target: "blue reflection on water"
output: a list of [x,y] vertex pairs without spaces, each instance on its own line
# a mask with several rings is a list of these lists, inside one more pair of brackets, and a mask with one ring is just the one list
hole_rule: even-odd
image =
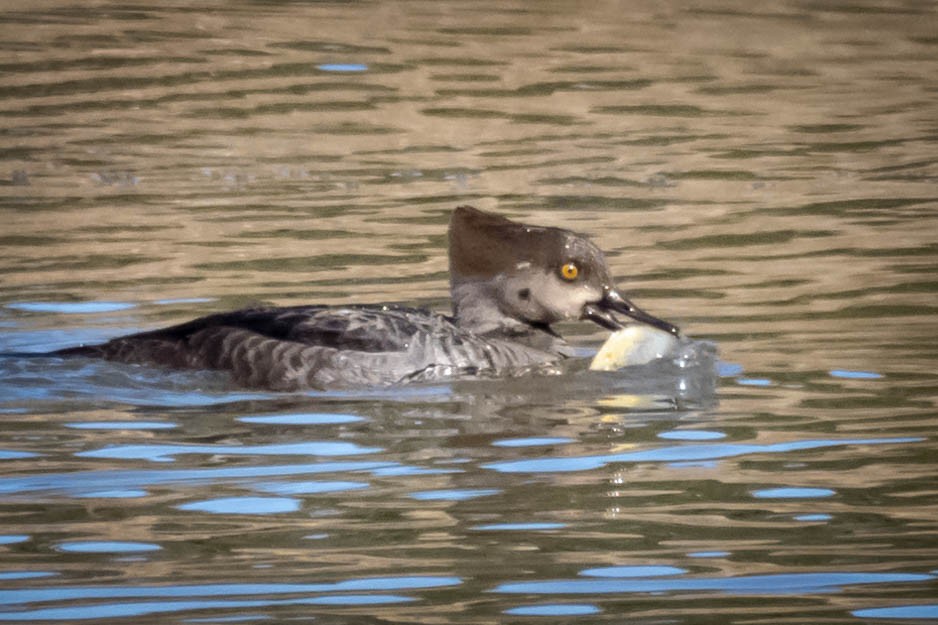
[[72,429],[93,430],[139,430],[172,429],[177,428],[178,424],[169,422],[147,421],[121,421],[99,422],[90,421],[86,422],[78,422],[66,423],[65,426]]
[[881,608],[862,609],[851,612],[853,615],[860,618],[878,618],[901,619],[938,619],[938,604],[925,604],[923,605],[912,605]]
[[538,531],[560,529],[566,527],[567,523],[533,522],[528,523],[511,523],[489,524],[472,527],[471,529],[483,531]]
[[367,71],[368,67],[366,64],[354,63],[328,63],[326,64],[322,64],[315,66],[322,71],[343,73],[350,72],[363,72]]
[[673,431],[663,432],[658,434],[658,438],[669,440],[687,440],[691,441],[708,440],[718,440],[726,437],[725,433],[716,431],[694,430],[671,430]]
[[415,590],[455,586],[462,584],[461,578],[450,576],[408,575],[351,579],[329,583],[296,584],[284,583],[257,583],[158,585],[40,587],[9,590],[0,590],[0,605],[15,605],[40,602],[85,600],[89,599],[168,598],[214,597],[317,593],[388,591]]
[[0,460],[22,459],[29,458],[37,457],[37,454],[34,453],[0,449]]
[[81,493],[76,495],[77,497],[86,498],[138,498],[147,496],[147,491],[138,489],[115,489],[113,490],[91,491],[92,492]]
[[645,593],[694,591],[719,591],[738,594],[795,594],[833,592],[847,585],[925,582],[935,580],[934,576],[926,574],[898,573],[852,573],[831,572],[827,573],[803,573],[712,578],[695,577],[663,578],[597,579],[593,580],[567,579],[506,583],[498,586],[492,591],[511,594],[546,594],[553,595],[576,594]]
[[161,550],[160,546],[156,544],[126,541],[71,541],[58,544],[56,548],[61,551],[75,553],[138,553],[156,551]]
[[733,377],[741,374],[745,370],[741,364],[721,361],[717,363],[717,372],[720,377]]
[[836,369],[830,371],[829,375],[836,378],[857,379],[879,379],[883,377],[883,375],[875,372]]
[[896,437],[894,438],[827,440],[807,440],[768,444],[742,444],[683,445],[628,452],[593,456],[542,458],[489,463],[483,467],[506,473],[541,473],[582,471],[593,470],[615,462],[684,462],[721,459],[761,453],[783,453],[816,449],[847,445],[863,445],[896,444],[920,442],[926,439],[918,437]]
[[819,514],[804,514],[795,516],[794,519],[798,521],[807,522],[822,522],[827,521],[832,519],[832,516],[829,514],[817,513]]
[[685,569],[669,566],[638,565],[636,566],[616,566],[587,569],[580,572],[582,576],[593,577],[628,578],[668,576],[685,574],[689,571]]
[[187,503],[177,506],[180,510],[206,512],[216,514],[273,514],[293,512],[300,509],[300,501],[296,499],[283,497],[228,497]]
[[353,443],[328,441],[307,441],[296,443],[257,445],[127,445],[106,447],[98,450],[79,452],[75,456],[101,458],[134,459],[143,459],[158,462],[172,461],[174,455],[187,454],[263,455],[298,455],[331,456],[368,454],[380,452],[382,448],[372,447],[363,447]]
[[0,545],[15,544],[28,541],[31,537],[29,535],[15,534],[10,534],[6,535],[0,535]]
[[417,500],[428,501],[438,500],[449,501],[462,501],[497,494],[502,491],[498,489],[450,489],[448,490],[439,490],[415,492],[410,494],[410,497]]
[[401,466],[387,462],[349,461],[345,462],[328,462],[287,465],[276,465],[198,469],[136,470],[111,470],[37,474],[25,476],[0,478],[0,494],[49,491],[61,491],[80,494],[118,487],[133,488],[172,483],[223,482],[240,482],[254,478],[366,471],[373,473],[381,469]]
[[699,551],[697,552],[692,552],[687,554],[688,557],[693,558],[721,558],[729,556],[731,552],[725,551]]
[[776,499],[809,498],[823,498],[830,497],[836,494],[834,490],[822,488],[786,487],[756,490],[752,493],[755,498]]
[[264,424],[292,425],[313,425],[342,424],[363,421],[364,418],[356,415],[331,413],[297,413],[295,414],[283,414],[241,417],[236,420],[247,423]]
[[0,612],[0,621],[79,620],[130,617],[192,610],[250,608],[290,605],[376,605],[411,602],[414,598],[397,595],[370,595],[348,595],[276,600],[211,600],[139,602],[112,604],[99,604],[87,606],[72,606],[60,608],[43,608],[29,611],[6,613]]
[[58,575],[58,573],[45,571],[5,571],[0,573],[0,580],[11,580],[32,579],[36,579],[50,577]]
[[121,311],[134,308],[136,304],[125,302],[114,302],[102,301],[100,302],[15,302],[6,304],[6,308],[28,312],[34,312],[68,314],[86,314]]
[[504,614],[523,616],[580,616],[597,614],[602,611],[596,606],[591,604],[541,604],[543,605],[522,606],[505,610]]

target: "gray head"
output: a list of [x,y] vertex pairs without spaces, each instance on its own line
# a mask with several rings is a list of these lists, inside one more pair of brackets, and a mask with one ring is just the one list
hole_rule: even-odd
[[618,329],[623,326],[612,313],[617,312],[676,335],[680,332],[674,325],[645,313],[632,304],[617,291],[600,249],[585,237],[564,229],[526,225],[467,206],[460,206],[452,214],[449,230],[449,253],[452,290],[456,315],[460,322],[483,331],[498,326],[523,324],[548,329],[551,324],[562,320],[587,319],[609,329]]

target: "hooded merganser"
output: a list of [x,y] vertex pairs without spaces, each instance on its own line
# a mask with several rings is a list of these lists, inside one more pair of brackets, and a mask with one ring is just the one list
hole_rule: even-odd
[[449,254],[453,316],[447,316],[422,309],[383,305],[262,307],[210,315],[168,328],[119,337],[102,344],[57,350],[56,355],[100,357],[120,362],[195,369],[229,370],[236,384],[285,391],[388,384],[469,376],[517,375],[531,370],[547,370],[572,354],[567,344],[550,326],[559,320],[588,319],[612,331],[623,327],[613,311],[679,337],[678,328],[637,308],[617,291],[599,248],[583,236],[561,228],[525,225],[466,205],[454,210],[449,227]]

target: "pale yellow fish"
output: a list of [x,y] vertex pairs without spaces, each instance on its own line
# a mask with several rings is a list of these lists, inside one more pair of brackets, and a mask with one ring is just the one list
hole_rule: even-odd
[[613,371],[624,367],[645,364],[656,359],[661,358],[674,351],[678,344],[678,340],[671,334],[646,325],[632,325],[612,333],[601,347],[590,364],[590,370],[607,371]]

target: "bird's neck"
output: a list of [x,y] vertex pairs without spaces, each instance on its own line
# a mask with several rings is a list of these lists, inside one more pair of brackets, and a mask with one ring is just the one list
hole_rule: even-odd
[[453,279],[451,283],[451,293],[455,322],[462,329],[494,339],[507,339],[513,342],[525,344],[540,350],[557,353],[565,353],[567,346],[565,341],[549,325],[529,323],[508,314],[498,305],[501,297],[498,280]]
[[528,324],[505,314],[498,305],[497,285],[492,280],[481,280],[464,279],[451,281],[451,293],[454,316],[457,324],[462,328],[481,335],[493,333],[503,333],[512,334],[526,331]]

